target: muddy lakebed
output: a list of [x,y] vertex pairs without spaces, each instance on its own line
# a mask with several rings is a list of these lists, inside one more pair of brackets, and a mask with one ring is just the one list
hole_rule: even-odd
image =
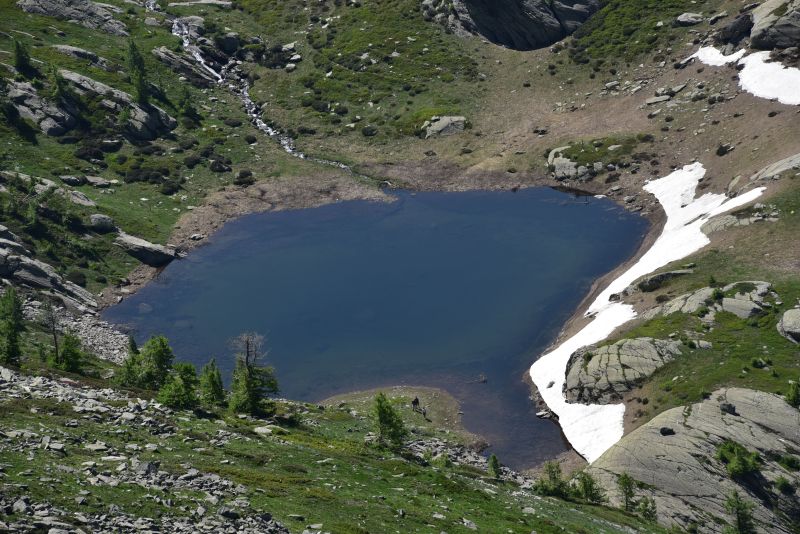
[[536,418],[529,385],[522,380],[531,363],[549,346],[597,278],[619,266],[636,252],[650,226],[645,218],[628,212],[608,199],[572,195],[547,188],[531,188],[517,191],[423,192],[394,192],[395,202],[350,201],[309,209],[251,214],[230,222],[184,259],[172,263],[150,284],[104,313],[104,318],[132,332],[140,343],[155,334],[167,335],[178,359],[201,366],[214,356],[228,379],[234,363],[228,341],[243,330],[262,333],[284,397],[313,402],[344,392],[401,384],[437,387],[447,390],[460,401],[464,426],[487,440],[502,462],[516,468],[527,468],[568,449],[556,423]]

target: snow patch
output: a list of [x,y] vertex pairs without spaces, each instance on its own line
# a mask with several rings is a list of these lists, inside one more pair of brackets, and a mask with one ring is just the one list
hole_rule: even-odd
[[738,61],[745,54],[745,50],[740,50],[728,56],[723,55],[720,51],[713,47],[701,47],[696,53],[691,56],[696,58],[704,64],[714,66],[723,66],[726,64]]
[[753,53],[745,56],[744,49],[726,57],[714,47],[702,47],[692,56],[708,66],[722,66],[729,63],[738,62],[742,67],[739,73],[739,84],[742,89],[758,97],[778,101],[783,104],[790,105],[800,105],[800,68],[786,67],[779,62],[769,62],[769,52],[765,51]]
[[707,193],[695,199],[695,189],[706,172],[702,164],[694,163],[677,170],[667,176],[647,183],[644,188],[658,199],[666,214],[667,220],[660,236],[648,251],[632,266],[610,284],[589,307],[586,315],[594,318],[583,329],[550,352],[544,355],[531,366],[530,375],[547,405],[558,417],[563,432],[575,450],[590,462],[594,461],[623,436],[623,417],[625,409],[624,404],[590,405],[567,403],[562,392],[566,376],[566,367],[571,354],[582,347],[599,342],[606,338],[619,326],[634,318],[636,314],[631,305],[609,301],[612,294],[621,292],[637,279],[669,263],[685,257],[709,244],[708,238],[700,229],[712,217],[748,203],[760,196],[765,188],[755,189],[729,200],[724,194]]
[[745,67],[739,72],[739,84],[745,90],[758,97],[769,99],[776,99],[781,103],[787,105],[800,105],[800,69],[785,67],[780,62],[766,62],[769,58],[769,52],[757,52],[743,58],[738,62]]

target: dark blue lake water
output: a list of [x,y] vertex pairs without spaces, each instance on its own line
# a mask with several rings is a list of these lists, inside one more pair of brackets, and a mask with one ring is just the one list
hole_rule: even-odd
[[[398,384],[435,386],[447,389],[461,401],[467,428],[486,437],[501,461],[521,469],[567,449],[556,424],[536,419],[523,376],[532,362],[549,345],[596,279],[634,254],[648,228],[647,220],[626,212],[608,200],[574,196],[542,187],[515,192],[399,193],[395,203],[346,202],[313,209],[248,215],[229,223],[186,259],[170,264],[155,281],[104,314],[105,319],[130,327],[140,342],[155,334],[167,335],[179,359],[201,365],[214,355],[227,375],[234,364],[227,341],[241,331],[258,331],[268,337],[269,362],[276,367],[283,396],[313,402],[341,392]],[[483,373],[487,383],[475,381]]]

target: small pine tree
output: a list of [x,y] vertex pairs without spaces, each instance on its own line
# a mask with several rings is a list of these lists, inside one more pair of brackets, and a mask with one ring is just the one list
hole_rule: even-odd
[[657,521],[657,511],[656,504],[654,499],[650,497],[643,497],[638,503],[636,509],[637,513],[643,518],[649,521]]
[[20,336],[24,329],[22,307],[22,302],[13,286],[7,288],[0,299],[0,364],[8,365],[19,366],[21,358]]
[[606,501],[605,493],[595,479],[589,473],[582,471],[576,475],[576,491],[578,496],[588,502],[593,503],[601,503]]
[[17,71],[24,76],[30,76],[35,70],[32,64],[29,51],[26,45],[15,39],[13,41],[14,49],[13,53],[14,59],[14,66]]
[[140,387],[144,387],[155,390],[159,389],[166,379],[172,366],[174,359],[174,355],[166,337],[162,336],[155,336],[148,340],[144,345],[140,351],[139,356],[141,363],[141,376],[142,382]]
[[63,102],[69,99],[70,95],[69,87],[66,81],[56,67],[52,67],[50,71],[50,79],[52,86],[52,93],[54,98],[58,101]]
[[726,500],[725,504],[726,510],[734,516],[734,524],[732,532],[738,534],[752,534],[756,532],[752,516],[752,504],[742,499],[737,491],[733,491]]
[[558,462],[554,461],[548,461],[543,465],[544,475],[537,479],[534,485],[534,491],[542,495],[552,496],[562,498],[566,498],[570,496],[570,489],[568,484],[563,478],[561,468]]
[[134,96],[138,104],[146,105],[149,101],[149,92],[146,69],[144,60],[136,45],[134,40],[130,38],[128,49],[128,61],[129,73],[134,90]]
[[380,442],[386,444],[396,447],[402,446],[404,440],[407,436],[408,432],[401,417],[384,393],[380,391],[375,398],[373,412],[377,434]]
[[789,387],[789,390],[786,396],[787,403],[796,408],[800,406],[800,380],[792,382]]
[[117,382],[123,386],[155,390],[160,389],[170,372],[174,358],[173,352],[164,336],[155,336],[147,341],[138,353],[131,351],[117,374]]
[[59,326],[60,322],[58,313],[50,300],[45,299],[41,311],[41,321],[48,334],[52,337],[53,344],[51,361],[59,361],[60,357],[59,336]]
[[128,338],[128,351],[129,355],[138,355],[140,351],[137,343],[133,335],[129,335]]
[[243,333],[235,338],[232,342],[233,347],[237,350],[236,365],[232,376],[231,393],[229,400],[229,408],[235,413],[241,413],[253,415],[261,415],[264,411],[264,400],[271,394],[277,393],[279,390],[274,368],[258,364],[263,355],[263,336],[253,333]]
[[488,472],[491,477],[496,479],[500,478],[501,473],[500,464],[495,454],[491,454],[488,460]]
[[203,404],[207,406],[220,406],[225,404],[225,393],[221,373],[213,358],[209,363],[205,365],[202,369],[199,381],[200,399]]
[[635,485],[635,480],[626,473],[622,473],[617,480],[617,484],[622,495],[623,502],[623,506],[626,511],[631,511],[634,505]]
[[157,398],[158,401],[172,408],[179,409],[189,409],[195,407],[198,401],[197,394],[197,377],[195,367],[188,363],[177,363],[166,378],[158,393]]
[[63,337],[61,349],[54,357],[52,363],[53,367],[69,372],[80,372],[83,355],[79,338],[71,334],[67,334]]

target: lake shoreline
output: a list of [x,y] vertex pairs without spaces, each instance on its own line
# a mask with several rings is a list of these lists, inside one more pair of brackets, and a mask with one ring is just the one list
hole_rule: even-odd
[[[352,200],[366,200],[382,202],[394,202],[393,190],[400,189],[416,192],[430,189],[419,184],[393,183],[386,184],[401,187],[380,189],[368,184],[350,182],[348,187],[342,187],[336,177],[329,172],[326,179],[336,184],[323,193],[317,190],[305,195],[297,193],[297,184],[258,183],[248,188],[227,188],[208,197],[204,204],[185,214],[175,226],[170,243],[183,253],[206,244],[207,238],[223,227],[226,223],[246,215],[264,212],[303,209]],[[641,257],[658,237],[666,217],[659,204],[655,203],[655,210],[640,214],[649,221],[649,226],[639,246],[633,255],[614,269],[594,281],[590,289],[563,325],[547,350],[556,346],[582,327],[587,320],[584,313],[592,301],[607,284]],[[520,185],[510,185],[506,176],[492,187],[486,187],[485,177],[467,186],[433,188],[442,192],[472,190],[515,190],[519,188],[544,187],[579,196],[601,196],[608,186],[602,183],[588,182],[581,188],[569,187],[551,178],[529,174],[515,177]],[[98,300],[101,311],[136,293],[140,289],[159,276],[160,270],[140,264],[128,277],[129,285],[105,289]],[[572,448],[556,456],[566,458],[566,464],[578,468],[583,460]],[[627,191],[623,189],[617,198],[609,197],[620,207],[631,208],[622,200],[623,195],[644,193],[641,189]],[[526,370],[521,378],[527,385],[533,386]],[[198,234],[203,235],[203,240],[192,239]],[[478,436],[479,440],[487,441],[483,437]]]
[[[329,184],[321,189],[315,180],[290,178],[281,180],[260,182],[245,188],[229,186],[205,198],[203,204],[186,212],[175,225],[167,243],[183,254],[206,244],[207,240],[227,223],[246,215],[266,212],[305,209],[352,200],[365,200],[383,202],[394,202],[393,191],[426,192],[449,192],[515,190],[537,187],[544,187],[578,196],[606,196],[607,184],[590,181],[579,187],[569,186],[550,177],[531,173],[512,174],[495,172],[481,173],[480,177],[472,176],[456,184],[451,181],[435,184],[431,187],[422,183],[374,179],[374,183],[381,183],[382,187],[355,181],[350,176],[341,176],[328,169],[321,169],[319,181]],[[163,269],[140,264],[128,274],[123,284],[109,285],[97,295],[98,313],[134,294],[157,277]],[[655,240],[665,219],[664,213],[656,202],[656,211],[639,212],[650,224],[650,229],[636,255],[618,268],[625,268],[645,252],[644,245]],[[592,295],[596,294],[610,275],[617,273],[616,269],[595,282],[590,292],[565,325],[565,329],[572,328],[576,320],[580,319]],[[630,211],[631,205],[623,201],[625,196],[642,194],[641,185],[637,183],[632,187],[621,186],[616,197],[607,197],[621,207]],[[456,171],[447,164],[426,167],[431,174],[439,170],[449,177]],[[308,191],[303,192],[301,187],[315,183]],[[487,177],[498,178],[496,183],[489,182]],[[410,165],[410,170],[419,171],[418,167]]]

